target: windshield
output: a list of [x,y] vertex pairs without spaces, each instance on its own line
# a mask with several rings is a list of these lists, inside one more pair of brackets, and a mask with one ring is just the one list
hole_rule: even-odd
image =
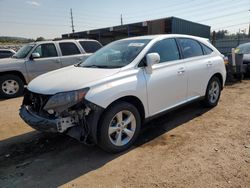
[[83,67],[87,67],[108,68],[120,68],[127,65],[133,61],[142,50],[149,42],[151,40],[147,39],[140,39],[134,40],[136,39],[132,40],[125,40],[117,41],[113,42],[106,46],[102,48],[95,53],[84,61],[83,63],[79,64],[79,66]]
[[248,44],[243,44],[238,46],[237,49],[239,50],[238,53],[245,54],[250,54],[250,43],[246,43]]
[[26,58],[26,57],[34,46],[34,44],[28,44],[22,47],[22,48],[17,51],[13,57],[18,59],[25,58]]

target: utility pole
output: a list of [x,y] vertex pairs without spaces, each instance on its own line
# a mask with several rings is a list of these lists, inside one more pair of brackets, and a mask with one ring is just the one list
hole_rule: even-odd
[[72,8],[70,9],[71,21],[72,33],[76,32],[75,31],[74,27],[73,18]]
[[250,24],[249,22],[249,27],[248,36],[250,39]]
[[216,41],[216,32],[214,30],[212,33],[212,44],[215,45]]
[[122,13],[120,18],[121,20],[121,25],[123,25],[123,20]]
[[[248,36],[250,39],[250,24],[249,22],[249,27]],[[248,11],[250,12],[250,8]]]

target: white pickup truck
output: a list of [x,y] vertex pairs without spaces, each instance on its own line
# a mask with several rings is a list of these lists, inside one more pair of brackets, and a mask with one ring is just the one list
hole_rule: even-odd
[[0,98],[10,98],[19,96],[23,94],[24,85],[28,84],[31,80],[40,75],[48,72],[54,70],[67,66],[75,64],[82,62],[93,53],[103,46],[96,40],[82,39],[77,40],[71,40],[49,41],[44,41],[40,42],[30,43],[24,46],[15,54],[10,58],[0,59]]

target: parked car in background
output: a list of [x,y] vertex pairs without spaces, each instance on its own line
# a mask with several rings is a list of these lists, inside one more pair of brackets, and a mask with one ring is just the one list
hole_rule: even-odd
[[240,44],[236,49],[236,53],[243,54],[243,63],[244,69],[247,74],[250,74],[250,43],[243,43],[245,44]]
[[40,42],[30,43],[24,46],[14,55],[10,58],[0,59],[0,97],[9,98],[16,97],[22,95],[24,89],[24,85],[28,84],[31,80],[40,75],[63,67],[75,64],[82,62],[93,53],[102,47],[102,46],[98,41],[94,40],[82,39],[77,40],[72,40],[50,41],[46,41]]
[[10,49],[0,49],[0,59],[4,58],[8,58],[12,56],[16,53],[14,50]]
[[217,105],[225,82],[226,76],[224,61],[219,51],[206,40],[202,38],[183,35],[152,35],[125,39],[110,43],[91,56],[83,63],[47,73],[35,79],[28,85],[20,111],[20,115],[24,121],[32,127],[40,131],[65,133],[83,142],[94,142],[106,151],[113,152],[120,152],[129,148],[137,138],[142,123],[167,111],[195,100],[202,99],[206,106],[213,107]]

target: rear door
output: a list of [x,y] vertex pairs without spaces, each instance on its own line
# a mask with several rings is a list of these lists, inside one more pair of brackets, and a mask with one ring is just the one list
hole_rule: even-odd
[[78,47],[77,43],[73,42],[59,42],[59,47],[61,51],[61,62],[63,67],[68,66],[82,62],[82,61],[84,58],[82,52],[81,52],[79,47]]
[[61,68],[61,64],[56,47],[54,43],[44,43],[39,45],[31,52],[34,53],[39,53],[40,55],[40,57],[32,60],[33,59],[29,59],[27,62],[26,60],[26,66],[29,77],[31,80],[40,75],[48,72],[54,70]]
[[154,115],[184,102],[185,102],[187,93],[187,74],[185,68],[185,64],[181,58],[175,39],[166,39],[159,41],[150,49],[148,53],[158,53],[160,56],[160,63],[153,65],[153,69],[152,74],[147,74],[145,70],[145,75],[147,84],[148,98],[148,103],[150,115]]
[[210,48],[205,46],[203,48],[201,43],[193,39],[187,38],[178,38],[178,42],[181,48],[182,54],[186,64],[186,69],[188,73],[188,90],[187,99],[191,100],[199,97],[205,95],[206,88],[209,80],[213,71],[212,70],[214,65],[213,64],[213,57],[211,57],[212,52],[213,52]]

